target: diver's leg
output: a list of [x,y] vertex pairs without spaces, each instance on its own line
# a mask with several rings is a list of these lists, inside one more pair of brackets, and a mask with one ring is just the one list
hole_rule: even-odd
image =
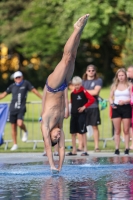
[[64,51],[63,56],[61,60],[57,66],[56,67],[54,71],[48,78],[48,85],[53,88],[56,88],[61,85],[64,80],[67,79],[67,81],[69,81],[68,79],[70,79],[73,73],[74,69],[75,60],[77,52],[77,51],[79,44],[81,35],[84,27],[85,27],[87,20],[89,16],[89,14],[86,14],[77,21],[74,25],[74,30],[72,34],[66,43],[65,48],[64,46]]

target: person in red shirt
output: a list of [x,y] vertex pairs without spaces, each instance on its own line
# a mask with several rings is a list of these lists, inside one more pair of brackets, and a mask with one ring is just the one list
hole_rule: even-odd
[[86,126],[86,116],[85,109],[95,102],[95,98],[86,91],[82,86],[82,80],[80,77],[76,76],[72,78],[72,83],[74,87],[74,91],[71,94],[71,111],[70,128],[70,132],[72,135],[72,144],[73,148],[72,152],[67,153],[66,155],[70,156],[73,155],[77,155],[76,142],[76,137],[77,133],[81,134],[84,148],[84,152],[80,155],[84,156],[88,156],[89,155],[87,152],[87,142],[86,131],[87,133]]

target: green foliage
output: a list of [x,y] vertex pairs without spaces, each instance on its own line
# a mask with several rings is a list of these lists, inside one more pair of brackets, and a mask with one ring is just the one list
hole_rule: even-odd
[[133,20],[131,26],[128,30],[127,33],[127,37],[125,43],[125,45],[123,49],[123,60],[126,67],[128,67],[132,65],[133,67]]
[[[133,6],[133,1],[129,0],[126,1],[122,0],[79,0],[81,1],[73,0],[20,0],[16,1],[10,0],[2,0],[0,4],[1,32],[1,37],[0,42],[7,44],[11,56],[15,53],[20,54],[20,69],[26,73],[29,78],[30,72],[33,71],[39,75],[40,79],[39,84],[43,85],[44,81],[49,73],[53,70],[56,65],[60,60],[62,55],[64,45],[67,39],[73,31],[73,25],[77,20],[78,18],[86,13],[90,13],[90,18],[83,32],[76,61],[76,68],[75,73],[81,76],[85,70],[86,66],[91,63],[95,64],[98,68],[99,73],[103,75],[104,83],[108,84],[111,82],[114,75],[114,69],[124,66],[132,62],[131,56],[132,52],[132,48],[128,43],[133,39],[128,35],[131,35],[131,23],[133,19],[133,14],[132,10]],[[39,57],[41,62],[38,71],[36,71],[32,68],[31,59],[33,57]],[[121,59],[121,53],[124,51],[125,58],[123,63],[114,62],[116,56]],[[25,59],[29,63],[24,67],[22,63]],[[36,81],[34,86],[38,87],[39,86]],[[30,77],[31,81],[35,81],[33,77]],[[42,75],[43,70],[45,74],[43,79]]]

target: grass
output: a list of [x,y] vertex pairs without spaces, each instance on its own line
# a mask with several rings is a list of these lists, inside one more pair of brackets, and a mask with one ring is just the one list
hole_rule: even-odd
[[[25,123],[27,127],[29,134],[28,140],[42,140],[42,134],[40,130],[40,125],[38,121],[39,115],[40,117],[41,108],[41,104],[35,102],[35,101],[40,102],[40,99],[31,92],[29,92],[27,100],[27,111],[25,117]],[[108,104],[106,109],[101,111],[101,115],[102,123],[99,127],[100,133],[100,139],[109,138],[113,137],[112,136],[111,129],[111,122],[109,116],[109,106]],[[42,152],[44,151],[44,147],[43,142],[39,143],[37,143],[37,148],[33,150],[34,143],[33,142],[23,143],[21,140],[22,133],[18,128],[18,135],[17,140],[18,138],[18,143],[19,149],[15,152]],[[114,141],[108,141],[107,144],[106,148],[103,148],[103,141],[100,140],[99,145],[101,150],[110,151],[114,151]],[[11,134],[11,127],[9,122],[7,122],[5,127],[4,136],[4,140],[10,140],[12,139]],[[64,121],[64,126],[65,138],[67,139],[71,139],[71,136],[69,132],[69,124],[70,118],[65,120]],[[100,96],[105,99],[107,100],[109,97],[109,88],[103,88],[101,91]],[[10,149],[12,147],[12,143],[13,142],[9,143],[8,148],[7,150],[3,150],[5,145],[0,146],[0,152],[11,152]],[[93,138],[89,138],[91,139],[88,142],[88,150],[94,150],[94,145]],[[10,102],[11,98],[11,95],[9,95],[5,98],[0,102]],[[121,149],[124,149],[124,144],[125,143],[121,142]],[[72,142],[66,142],[66,146],[70,146]],[[35,103],[30,104],[29,102],[33,102]],[[39,92],[42,93],[42,91]]]

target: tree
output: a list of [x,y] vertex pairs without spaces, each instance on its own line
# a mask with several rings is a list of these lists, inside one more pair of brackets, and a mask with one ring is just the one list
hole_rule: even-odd
[[132,21],[130,29],[129,27],[127,31],[127,36],[125,42],[125,44],[122,52],[123,60],[125,66],[128,67],[132,65],[133,67],[133,21]]
[[[121,56],[128,37],[127,30],[131,31],[131,22],[133,18],[132,13],[133,2],[129,0],[126,1],[122,0],[79,0],[81,1],[73,0],[44,0],[46,1],[39,0],[25,1],[19,0],[15,3],[13,0],[1,1],[2,9],[1,13],[2,19],[2,34],[1,41],[9,46],[9,54],[13,55],[16,52],[19,56],[20,64],[19,66],[22,71],[35,82],[35,86],[43,85],[47,76],[54,68],[61,58],[64,44],[72,31],[73,25],[78,18],[84,14],[90,12],[90,18],[83,33],[78,51],[75,74],[82,76],[83,73],[87,65],[91,63],[95,64],[98,68],[98,72],[104,79],[104,83],[109,84],[112,80],[114,73],[119,67],[123,67],[122,56]],[[35,81],[36,77],[33,75],[37,73],[38,81]],[[13,14],[10,17],[10,12]],[[12,4],[12,10],[10,7]]]

